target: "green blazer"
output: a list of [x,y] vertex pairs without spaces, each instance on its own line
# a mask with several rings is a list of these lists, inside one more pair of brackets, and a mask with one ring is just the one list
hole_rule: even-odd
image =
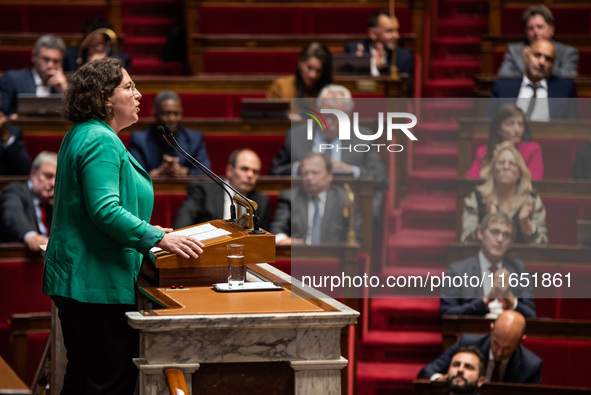
[[118,136],[103,120],[95,119],[75,124],[64,137],[59,152],[55,188],[53,222],[45,260],[43,292],[48,295],[63,296],[87,303],[135,304],[135,286],[143,256],[149,256],[149,249],[162,239],[164,232],[149,224],[154,198],[152,183],[148,174],[128,152]]

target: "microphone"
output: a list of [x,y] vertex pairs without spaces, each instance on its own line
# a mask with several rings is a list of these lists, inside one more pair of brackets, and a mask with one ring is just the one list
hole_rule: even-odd
[[[157,128],[168,145],[187,159],[187,161],[207,175],[212,180],[222,188],[230,198],[230,201],[234,201],[233,197],[227,189],[228,188],[238,195],[242,204],[247,203],[253,216],[253,228],[254,230],[249,233],[256,234],[264,234],[264,232],[259,229],[258,217],[252,204],[248,198],[247,198],[205,166],[185,151],[178,143],[169,127],[159,125]],[[235,222],[237,219],[236,207],[232,203],[230,208],[231,214],[231,221]]]

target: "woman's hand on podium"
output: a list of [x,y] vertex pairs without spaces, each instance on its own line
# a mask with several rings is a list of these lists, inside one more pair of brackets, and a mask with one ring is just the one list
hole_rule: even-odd
[[203,251],[204,244],[198,240],[190,237],[173,234],[169,234],[174,230],[171,228],[163,228],[159,226],[155,226],[165,232],[165,235],[156,246],[166,251],[174,253],[186,259],[191,258],[197,258]]

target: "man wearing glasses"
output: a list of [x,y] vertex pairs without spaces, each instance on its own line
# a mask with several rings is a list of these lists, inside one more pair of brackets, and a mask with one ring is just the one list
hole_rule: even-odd
[[67,89],[68,83],[63,71],[62,65],[65,49],[65,45],[63,41],[60,37],[48,34],[42,36],[38,39],[32,52],[32,61],[34,67],[18,70],[7,71],[0,81],[1,101],[1,111],[12,120],[17,117],[13,114],[17,113],[17,106],[18,94],[34,94],[40,97],[46,97],[52,94],[61,94]]
[[[441,295],[440,311],[442,315],[485,315],[491,318],[495,318],[505,310],[514,310],[520,312],[525,318],[536,318],[536,313],[532,287],[510,287],[509,275],[520,277],[522,273],[528,273],[524,262],[505,256],[513,242],[514,233],[512,220],[505,213],[493,213],[486,216],[482,221],[477,231],[477,237],[481,244],[478,254],[462,261],[453,263],[449,266],[444,279]],[[461,286],[457,286],[459,279],[477,279],[480,281],[462,281]]]

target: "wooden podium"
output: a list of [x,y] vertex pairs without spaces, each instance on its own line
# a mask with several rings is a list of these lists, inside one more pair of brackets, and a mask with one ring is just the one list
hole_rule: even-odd
[[[164,251],[155,252],[155,265],[148,261],[142,265],[141,275],[151,286],[166,287],[182,285],[187,286],[208,286],[214,283],[227,282],[227,259],[226,246],[233,243],[244,244],[245,264],[275,262],[275,236],[267,231],[262,234],[253,234],[248,230],[235,223],[222,220],[213,220],[206,223],[229,232],[229,234],[204,241],[203,253],[196,259],[184,259],[175,254]],[[199,224],[182,229],[192,228],[203,224]]]
[[178,288],[154,287],[140,288],[143,301],[139,312],[127,312],[129,324],[140,331],[140,357],[134,360],[140,371],[140,395],[152,395],[168,393],[165,372],[170,369],[179,369],[184,375],[190,394],[226,393],[247,394],[341,394],[341,371],[349,362],[341,356],[341,330],[357,321],[358,312],[294,280],[289,276],[266,264],[248,265],[247,281],[268,281],[282,284],[285,289],[278,291],[246,292],[216,292],[210,285]]

